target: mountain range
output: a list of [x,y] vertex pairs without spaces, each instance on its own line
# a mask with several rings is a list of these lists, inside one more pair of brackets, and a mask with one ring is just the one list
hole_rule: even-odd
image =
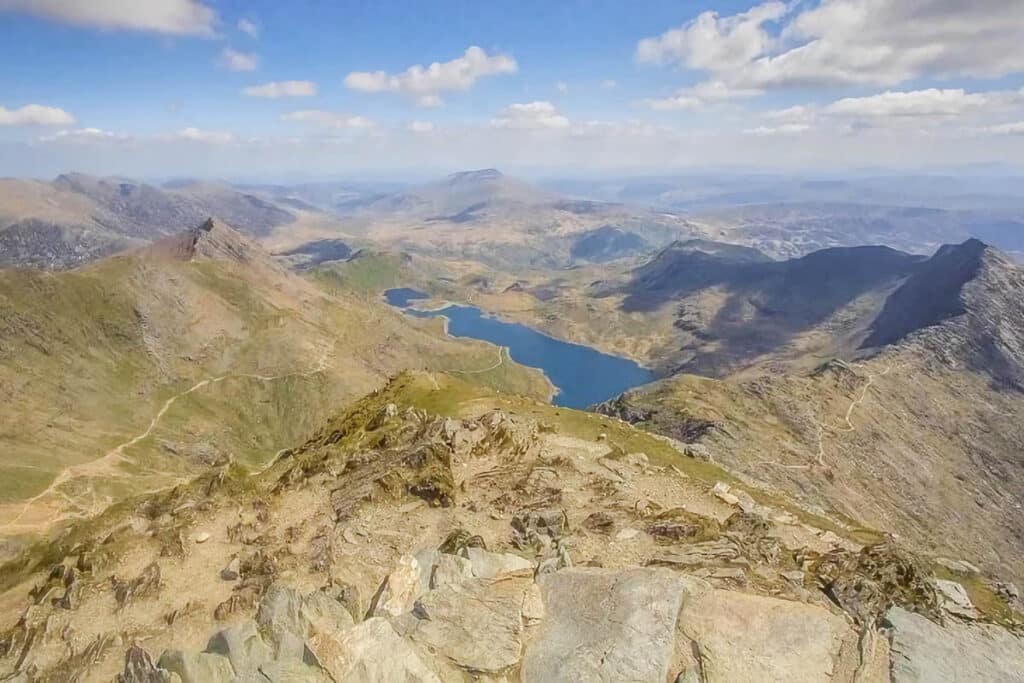
[[[737,220],[564,194],[486,169],[412,186],[333,183],[244,187],[179,180],[159,186],[76,175],[0,183],[0,256],[0,316],[0,680],[239,681],[546,681],[550,680],[811,681],[1018,680],[1023,669],[1024,493],[1024,270],[1009,253],[967,235],[944,214],[888,206],[897,228],[866,207],[733,207]],[[582,411],[550,405],[555,388],[541,371],[518,364],[509,349],[449,335],[444,319],[409,316],[387,305],[380,293],[393,287],[416,287],[420,308],[459,302],[572,342],[635,359],[662,378]],[[635,187],[631,196],[672,191]]]

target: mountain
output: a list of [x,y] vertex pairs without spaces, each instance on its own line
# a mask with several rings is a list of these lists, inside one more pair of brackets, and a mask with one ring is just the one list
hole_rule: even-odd
[[76,266],[133,246],[140,246],[160,237],[177,233],[187,226],[198,224],[212,214],[248,235],[262,237],[280,227],[295,224],[301,215],[249,194],[221,185],[206,183],[180,183],[164,188],[122,178],[101,178],[74,173],[61,175],[52,182],[17,180],[0,180],[0,266],[25,266],[58,269]]
[[508,176],[493,168],[456,173],[437,181],[417,185],[357,204],[344,213],[347,231],[395,251],[411,251],[433,256],[476,259],[491,267],[511,272],[524,267],[561,268],[575,260],[589,260],[585,255],[596,243],[587,246],[587,238],[599,241],[617,231],[626,239],[621,245],[613,241],[594,252],[598,260],[630,256],[665,245],[676,238],[692,233],[687,221],[677,216],[619,204],[571,199]]
[[840,360],[823,363],[812,371],[781,373],[762,367],[722,380],[680,375],[634,391],[601,409],[625,417],[656,431],[698,444],[702,454],[749,479],[768,483],[809,505],[817,505],[894,532],[913,548],[935,554],[960,557],[1019,582],[1024,576],[1024,527],[1019,507],[1023,498],[1024,396],[1024,270],[999,251],[974,240],[941,248],[929,260],[915,264],[909,275],[890,292],[864,329],[867,335]]
[[1013,254],[1024,253],[1024,199],[1018,200],[1016,206],[1002,208],[986,205],[965,209],[934,208],[935,205],[900,206],[868,203],[862,199],[858,202],[806,202],[744,203],[691,214],[691,220],[718,239],[750,245],[778,258],[798,256],[827,247],[879,244],[914,253],[930,253],[943,243],[959,242],[971,238],[979,238]]
[[1008,586],[965,564],[910,552],[897,540],[829,515],[808,511],[763,488],[744,484],[715,464],[686,456],[671,443],[614,420],[487,390],[443,374],[405,373],[327,419],[310,438],[297,441],[254,476],[224,466],[170,489],[137,497],[92,519],[75,523],[58,540],[30,548],[19,562],[0,567],[0,604],[31,605],[5,619],[0,630],[0,675],[49,680],[196,681],[552,681],[808,681],[1015,680],[1024,664],[1024,644],[1011,630],[1022,623]]
[[[376,299],[325,289],[284,269],[260,246],[218,220],[207,220],[196,228],[76,269],[57,273],[22,269],[0,270],[0,399],[5,406],[0,448],[0,537],[29,536],[97,512],[135,493],[169,485],[217,463],[231,462],[244,469],[260,468],[278,450],[301,438],[337,406],[378,386],[399,369],[475,370],[493,364],[494,348],[486,344],[446,339],[440,324],[414,323]],[[536,395],[547,395],[550,386],[540,374],[509,363],[472,377],[476,382]]]
[[574,240],[570,249],[570,256],[574,262],[582,261],[600,263],[627,257],[640,255],[650,250],[650,244],[640,235],[611,226],[603,226],[593,230],[583,233]]

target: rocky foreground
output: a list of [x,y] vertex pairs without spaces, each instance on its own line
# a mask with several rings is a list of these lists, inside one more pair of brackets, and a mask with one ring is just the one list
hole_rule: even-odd
[[403,375],[255,475],[232,466],[173,490],[132,500],[40,547],[0,573],[0,613],[13,616],[0,626],[0,680],[157,682],[318,681],[1024,681],[1019,595],[960,560],[914,557],[890,537],[844,520],[813,515],[770,493],[743,486],[717,467],[614,419],[499,396],[467,395],[465,386],[444,376]]

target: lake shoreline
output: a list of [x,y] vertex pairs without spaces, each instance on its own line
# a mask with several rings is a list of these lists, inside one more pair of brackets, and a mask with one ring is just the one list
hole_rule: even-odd
[[510,360],[542,372],[555,391],[551,398],[553,404],[583,410],[614,397],[629,389],[658,380],[656,373],[631,359],[604,352],[587,345],[556,338],[542,331],[515,321],[507,321],[495,314],[472,305],[445,301],[425,308],[415,302],[430,299],[425,293],[408,288],[392,288],[383,293],[388,304],[416,318],[443,318],[445,334],[453,338],[471,338],[503,348]]

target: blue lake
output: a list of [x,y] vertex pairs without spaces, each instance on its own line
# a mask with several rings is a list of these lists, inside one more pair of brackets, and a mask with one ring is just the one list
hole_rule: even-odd
[[554,404],[574,408],[583,408],[614,397],[628,389],[655,380],[655,374],[628,359],[602,353],[590,347],[558,340],[521,324],[505,322],[486,315],[474,306],[452,305],[435,311],[420,311],[408,308],[410,302],[427,297],[416,290],[402,288],[386,290],[385,297],[389,304],[402,308],[408,314],[418,317],[444,317],[448,319],[448,331],[452,336],[477,339],[506,347],[511,358],[521,364],[542,370],[559,391],[553,400]]

